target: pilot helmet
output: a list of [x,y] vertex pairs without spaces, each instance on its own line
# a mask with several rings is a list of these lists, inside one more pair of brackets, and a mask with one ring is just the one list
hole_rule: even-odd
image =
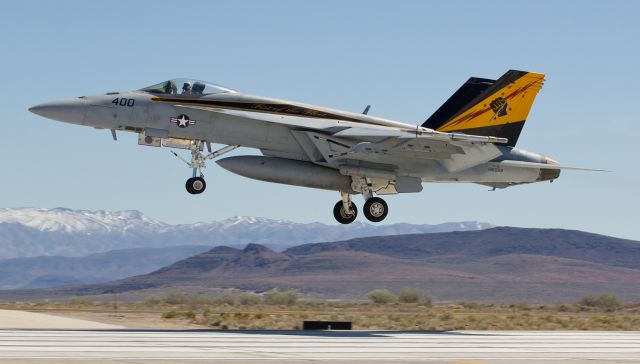
[[191,83],[189,82],[185,82],[183,85],[182,89],[184,90],[189,89],[191,89]]

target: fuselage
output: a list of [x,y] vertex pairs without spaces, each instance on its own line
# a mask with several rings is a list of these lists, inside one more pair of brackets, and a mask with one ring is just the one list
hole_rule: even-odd
[[[114,141],[118,131],[137,133],[139,145],[189,150],[190,161],[171,151],[191,169],[191,177],[186,180],[185,188],[189,194],[200,194],[207,189],[203,171],[207,160],[217,158],[216,163],[230,172],[257,180],[340,192],[340,200],[334,205],[333,214],[339,223],[348,224],[356,220],[358,210],[351,197],[360,194],[365,199],[361,210],[370,222],[382,222],[389,212],[387,203],[379,195],[422,192],[424,182],[474,183],[497,188],[556,179],[563,167],[551,158],[515,147],[536,94],[541,88],[544,74],[510,70],[498,80],[470,79],[420,126],[367,115],[369,107],[361,114],[290,101],[250,95],[199,80],[179,78],[166,81],[138,90],[54,101],[32,107],[30,111],[53,120],[110,130]],[[256,149],[263,154],[218,158],[240,147]],[[211,144],[225,145],[215,151]]]
[[[266,156],[311,162],[331,168],[336,167],[326,163],[311,160],[303,148],[297,141],[290,126],[222,113],[214,113],[204,108],[214,108],[249,111],[284,117],[312,118],[316,120],[329,120],[345,126],[365,124],[413,131],[417,126],[372,116],[289,101],[256,96],[233,91],[216,93],[202,96],[170,94],[155,94],[144,91],[126,92],[115,92],[94,96],[85,96],[46,103],[33,107],[31,111],[51,119],[103,129],[141,133],[150,137],[202,140],[209,142],[258,149]],[[553,160],[541,154],[526,151],[513,147],[499,147],[501,155],[490,161],[456,173],[448,172],[436,159],[407,159],[391,156],[372,156],[370,163],[395,166],[397,175],[420,178],[424,182],[472,182],[497,187],[555,179],[559,176],[559,170],[547,170],[539,168],[513,168],[498,164],[502,160],[513,160],[549,164],[555,164]],[[179,116],[188,114],[189,124],[187,128],[177,120]]]

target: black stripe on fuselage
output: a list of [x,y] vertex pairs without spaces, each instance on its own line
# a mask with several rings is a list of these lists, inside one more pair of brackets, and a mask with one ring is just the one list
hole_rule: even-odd
[[152,97],[151,101],[168,102],[178,104],[184,104],[225,108],[257,112],[294,116],[326,119],[374,124],[365,120],[336,114],[326,112],[301,106],[283,103],[248,102],[199,99],[176,98],[160,97]]

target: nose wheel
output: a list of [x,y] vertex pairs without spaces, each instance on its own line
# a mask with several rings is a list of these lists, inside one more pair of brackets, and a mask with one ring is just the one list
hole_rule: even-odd
[[186,182],[185,186],[187,191],[191,194],[199,194],[205,191],[206,187],[206,183],[203,177],[190,177]]

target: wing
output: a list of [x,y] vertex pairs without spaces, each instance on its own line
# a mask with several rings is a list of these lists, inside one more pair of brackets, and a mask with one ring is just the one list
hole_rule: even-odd
[[396,160],[424,159],[438,161],[448,172],[457,172],[484,163],[502,154],[494,144],[509,142],[505,138],[441,132],[418,126],[395,127],[350,121],[281,115],[268,113],[189,105],[176,105],[180,107],[208,111],[234,117],[261,121],[290,127],[295,137],[312,161],[336,166],[342,164],[344,160],[355,160],[394,166]]
[[[329,164],[336,160],[338,165],[343,159],[358,160],[373,163],[396,165],[401,161],[405,163],[412,160],[429,160],[438,161],[448,172],[457,172],[494,159],[502,154],[498,148],[492,143],[456,139],[454,136],[446,136],[426,134],[407,133],[400,135],[380,135],[380,140],[375,141],[365,140],[340,132],[332,135],[327,135],[317,132],[304,132]],[[298,132],[294,133],[299,141],[303,139]]]

